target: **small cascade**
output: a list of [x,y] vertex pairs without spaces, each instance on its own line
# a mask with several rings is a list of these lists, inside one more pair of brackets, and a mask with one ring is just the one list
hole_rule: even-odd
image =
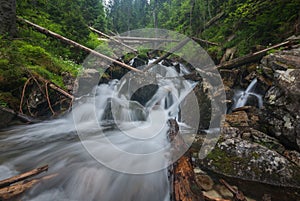
[[[177,79],[164,79],[164,77],[177,77],[189,72],[181,65],[181,73],[176,72],[175,67],[166,67],[162,65],[157,65],[150,70],[156,76],[158,89],[152,97],[148,97],[144,105],[136,100],[131,100],[127,93],[131,91],[133,84],[126,79],[113,80],[109,83],[96,86],[93,95],[85,96],[78,99],[71,114],[55,120],[12,128],[8,131],[0,131],[0,143],[5,146],[0,147],[0,172],[9,176],[15,175],[27,169],[31,169],[46,164],[50,167],[47,174],[58,174],[55,178],[39,184],[24,195],[21,199],[25,201],[46,201],[61,200],[70,201],[75,200],[94,201],[98,200],[105,201],[170,201],[170,189],[167,169],[162,167],[166,167],[170,161],[165,157],[167,153],[160,151],[171,146],[167,138],[168,127],[166,123],[168,119],[173,118],[179,119],[180,103],[195,86],[195,82]],[[186,122],[178,122],[182,131],[191,130],[191,133],[195,133]],[[148,157],[147,153],[159,153],[158,157]],[[141,160],[134,156],[145,153]],[[99,163],[98,158],[103,159],[105,164]],[[131,158],[126,157],[129,153],[133,154]],[[143,169],[147,174],[142,173]]]
[[241,90],[236,91],[236,92],[233,99],[234,101],[234,103],[231,109],[231,110],[248,105],[251,105],[261,108],[263,105],[262,95],[259,94],[255,92],[256,87],[257,83],[257,78],[253,79],[245,91],[239,91]]

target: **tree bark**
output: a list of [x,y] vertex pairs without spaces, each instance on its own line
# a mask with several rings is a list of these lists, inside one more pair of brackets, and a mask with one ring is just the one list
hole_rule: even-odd
[[89,29],[96,33],[105,37],[125,47],[131,50],[135,53],[137,52],[137,49],[131,47],[118,40],[115,39],[115,38],[108,35],[92,27],[89,27]]
[[6,35],[9,37],[15,37],[17,32],[16,23],[16,0],[0,0],[0,34],[2,35]]
[[17,19],[21,21],[22,22],[24,22],[29,25],[36,30],[46,35],[57,39],[69,45],[71,45],[86,52],[94,55],[103,59],[111,62],[124,68],[137,72],[141,73],[143,72],[133,67],[121,62],[111,58],[98,52],[80,44],[74,41],[64,37],[60,35],[45,28],[35,24],[27,20],[20,18]]
[[23,193],[34,186],[36,184],[40,182],[48,180],[57,176],[57,174],[53,174],[51,175],[45,176],[41,178],[35,179],[33,179],[29,181],[22,181],[10,186],[6,187],[0,189],[0,200],[3,201],[8,201],[15,200]]
[[[173,177],[171,187],[172,185],[172,191],[171,200],[176,201],[204,201],[203,193],[197,184],[192,164],[190,158],[187,153],[178,159],[179,160],[173,164],[173,168],[171,168],[172,172],[171,177]],[[179,129],[179,125],[175,119],[169,119],[168,124],[170,128],[168,132],[168,138],[170,142],[174,141],[174,152],[177,152],[182,146],[186,146],[184,141],[180,134]]]
[[266,55],[268,51],[274,49],[285,46],[289,46],[294,42],[292,41],[287,41],[280,43],[273,46],[257,52],[246,55],[245,56],[234,59],[220,64],[216,66],[218,70],[219,69],[230,69],[246,64],[258,61],[264,56]]
[[12,184],[26,179],[33,176],[40,174],[40,173],[48,170],[48,165],[46,165],[41,167],[40,167],[27,172],[10,178],[0,181],[0,188],[5,187],[6,187]]

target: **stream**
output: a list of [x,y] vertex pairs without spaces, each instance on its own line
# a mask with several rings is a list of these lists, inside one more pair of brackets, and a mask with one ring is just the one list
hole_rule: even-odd
[[[170,201],[170,184],[167,167],[180,156],[170,156],[170,150],[172,146],[167,137],[168,128],[167,120],[171,118],[182,119],[179,123],[181,132],[187,144],[192,143],[196,129],[184,123],[180,113],[180,104],[197,83],[191,81],[176,79],[158,79],[164,77],[172,77],[181,76],[189,72],[182,64],[179,74],[174,67],[167,67],[158,64],[150,71],[156,74],[157,84],[157,89],[152,96],[147,95],[147,102],[143,105],[137,101],[130,99],[128,90],[134,88],[130,79],[118,80],[113,80],[109,83],[96,86],[92,93],[77,100],[72,112],[60,118],[31,125],[16,126],[0,132],[0,179],[4,179],[43,165],[49,164],[49,169],[46,175],[58,173],[56,177],[43,181],[36,185],[22,197],[22,201],[44,201],[63,200],[93,201],[97,200],[106,201],[116,200],[121,201]],[[44,173],[38,177],[44,176]]]

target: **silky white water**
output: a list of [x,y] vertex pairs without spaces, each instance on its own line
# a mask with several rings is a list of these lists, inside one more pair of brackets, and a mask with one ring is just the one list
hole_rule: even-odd
[[[171,161],[168,150],[171,146],[167,138],[168,125],[167,120],[171,118],[180,118],[180,103],[193,88],[196,84],[190,81],[175,79],[160,79],[164,77],[180,76],[188,72],[183,66],[180,74],[172,67],[166,67],[159,65],[151,70],[157,77],[158,90],[147,102],[144,106],[136,101],[131,101],[126,93],[118,93],[123,90],[132,88],[127,81],[114,80],[109,83],[95,87],[94,93],[77,100],[72,113],[58,119],[31,125],[12,127],[5,131],[0,132],[0,180],[37,167],[48,164],[49,171],[36,177],[40,177],[57,173],[56,177],[39,183],[22,197],[23,201],[123,201],[170,201],[170,190],[167,167]],[[198,128],[190,128],[187,122],[180,122],[180,130],[194,132]],[[111,104],[112,115],[108,115],[108,104]],[[183,136],[189,142],[190,138]]]
[[237,91],[235,94],[234,99],[234,103],[232,107],[232,109],[233,109],[245,106],[246,105],[249,98],[251,96],[255,97],[257,100],[257,104],[258,108],[261,108],[263,104],[262,96],[259,94],[255,93],[255,89],[257,82],[257,78],[253,79],[245,91]]

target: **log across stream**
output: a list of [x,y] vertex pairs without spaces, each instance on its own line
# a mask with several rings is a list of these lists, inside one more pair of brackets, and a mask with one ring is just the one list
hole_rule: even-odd
[[[46,164],[50,167],[46,175],[59,174],[45,182],[40,182],[26,192],[20,199],[25,200],[35,201],[72,200],[81,200],[90,201],[94,200],[109,201],[113,200],[132,201],[170,201],[170,187],[167,168],[170,164],[170,144],[167,137],[168,127],[168,119],[180,119],[179,112],[179,104],[195,85],[194,81],[170,79],[158,81],[158,87],[152,95],[146,94],[144,98],[146,100],[144,105],[125,96],[131,87],[130,82],[119,80],[113,80],[108,84],[102,84],[96,87],[93,94],[81,98],[74,102],[73,110],[70,114],[58,119],[30,125],[12,127],[5,131],[1,131],[0,136],[1,150],[0,180],[4,179]],[[189,72],[181,66],[182,70],[179,74],[175,68],[158,65],[150,70],[168,77],[179,77]],[[189,134],[197,132],[192,128],[179,122],[180,130],[184,130],[184,138],[191,143]],[[121,94],[124,90],[126,94]]]

